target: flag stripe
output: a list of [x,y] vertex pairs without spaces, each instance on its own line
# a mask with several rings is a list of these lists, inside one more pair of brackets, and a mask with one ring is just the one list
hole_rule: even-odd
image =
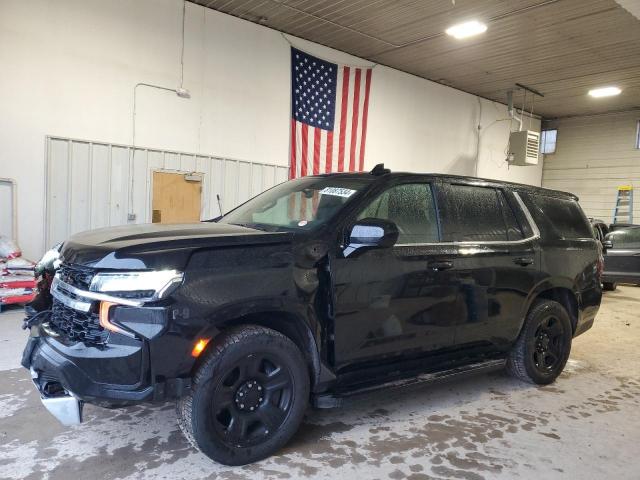
[[292,117],[291,124],[291,134],[290,157],[290,165],[289,178],[296,178],[296,160],[297,156],[296,147],[296,120]]
[[348,101],[349,81],[349,77],[350,67],[344,67],[343,70],[342,93],[341,106],[340,131],[339,142],[338,171],[344,171],[344,157],[347,116]]
[[362,128],[360,146],[359,171],[364,171],[364,160],[366,140],[367,126],[368,115],[369,99],[371,83],[372,70],[368,69],[366,73],[365,80],[365,94],[363,110],[362,121]]
[[301,150],[300,164],[301,164],[300,172],[300,176],[305,177],[307,174],[308,150],[308,125],[302,122],[301,129],[301,141],[302,145]]
[[313,174],[315,175],[319,174],[320,170],[320,158],[321,136],[321,128],[312,127],[314,133],[313,168]]
[[333,145],[333,131],[328,131],[327,134],[326,161],[325,159],[325,173],[329,173],[332,172]]
[[342,104],[340,96],[342,89],[343,79],[342,68],[340,68],[336,77],[336,86],[335,93],[336,91],[335,104],[335,119],[334,128],[332,157],[333,171],[341,171],[338,164],[339,154],[339,125],[342,114],[341,113]]
[[355,153],[356,147],[359,115],[360,88],[361,76],[361,69],[357,68],[355,71],[354,90],[353,99],[352,125],[351,130],[351,139],[349,165],[349,171],[355,171],[356,151]]

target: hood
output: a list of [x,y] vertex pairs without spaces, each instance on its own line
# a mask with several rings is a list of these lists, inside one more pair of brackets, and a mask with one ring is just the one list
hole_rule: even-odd
[[190,224],[147,224],[112,227],[77,233],[64,242],[61,253],[62,262],[102,269],[125,269],[129,270],[148,269],[183,269],[193,251],[197,249],[253,245],[254,244],[291,243],[292,233],[274,232],[266,232],[251,228],[228,224],[206,223]]

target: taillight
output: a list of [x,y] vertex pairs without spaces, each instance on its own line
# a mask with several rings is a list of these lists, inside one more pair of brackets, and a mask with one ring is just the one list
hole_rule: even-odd
[[596,267],[596,272],[599,280],[600,278],[601,280],[604,270],[604,258],[602,254],[599,254]]

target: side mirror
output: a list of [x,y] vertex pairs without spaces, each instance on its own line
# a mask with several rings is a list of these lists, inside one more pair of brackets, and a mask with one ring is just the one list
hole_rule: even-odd
[[613,242],[610,240],[604,240],[602,243],[603,247],[605,250],[613,248]]
[[398,228],[395,223],[386,220],[371,218],[365,218],[353,225],[351,229],[349,242],[344,252],[345,258],[357,250],[365,248],[387,248],[393,246],[397,241],[399,234]]

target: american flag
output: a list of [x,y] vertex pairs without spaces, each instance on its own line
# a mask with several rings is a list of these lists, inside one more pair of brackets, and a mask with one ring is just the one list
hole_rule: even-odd
[[292,47],[291,51],[292,105],[290,159],[290,179],[313,174],[348,171],[363,171],[364,165],[368,111],[372,72],[372,68],[354,67],[332,63],[310,55]]

